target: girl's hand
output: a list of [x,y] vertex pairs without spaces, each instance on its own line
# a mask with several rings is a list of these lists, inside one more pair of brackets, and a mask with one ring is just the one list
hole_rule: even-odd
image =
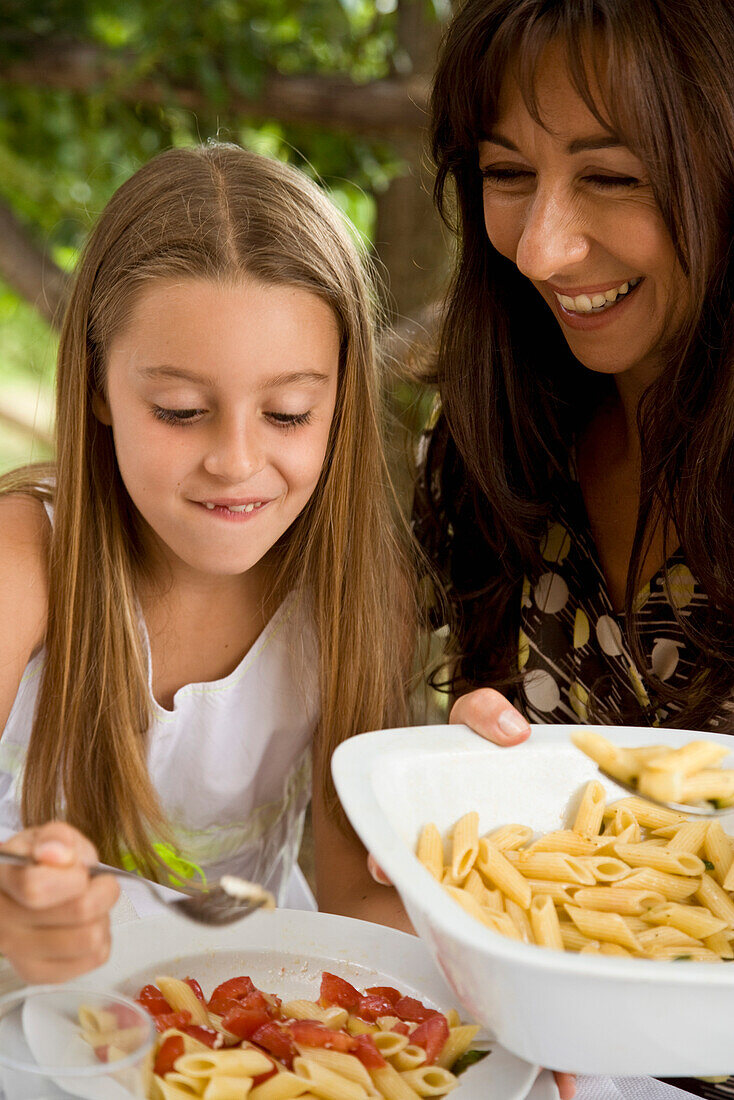
[[530,726],[524,717],[509,702],[506,698],[494,689],[479,688],[457,699],[450,712],[449,723],[464,723],[475,732],[486,739],[503,746],[515,745],[525,740],[530,734]]
[[87,868],[98,860],[95,848],[81,833],[65,823],[53,822],[43,826],[26,829],[1,846],[4,850],[33,857],[41,866],[35,867],[0,865],[0,952],[7,956],[21,977],[30,983],[63,982],[103,964],[108,957],[110,944],[109,912],[119,895],[119,887],[111,874],[89,879]]

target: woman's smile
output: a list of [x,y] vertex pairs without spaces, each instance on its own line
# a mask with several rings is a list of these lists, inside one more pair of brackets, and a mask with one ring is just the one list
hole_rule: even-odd
[[603,288],[598,286],[581,289],[560,290],[556,285],[547,284],[547,288],[552,292],[552,298],[548,298],[553,306],[557,316],[562,323],[572,328],[584,330],[594,330],[604,327],[626,316],[631,303],[638,300],[635,293],[644,281],[644,277],[637,277]]

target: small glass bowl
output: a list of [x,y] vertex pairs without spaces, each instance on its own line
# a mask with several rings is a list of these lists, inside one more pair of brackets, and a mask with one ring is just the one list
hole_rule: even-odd
[[0,998],[0,1086],[4,1100],[59,1100],[69,1098],[88,1100],[144,1100],[146,1076],[150,1072],[148,1054],[152,1049],[155,1033],[152,1019],[140,1005],[120,995],[72,985],[27,987]]

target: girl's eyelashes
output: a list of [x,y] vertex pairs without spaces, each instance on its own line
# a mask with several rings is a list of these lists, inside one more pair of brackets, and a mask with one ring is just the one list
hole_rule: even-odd
[[312,411],[308,409],[305,413],[293,414],[277,413],[273,412],[265,414],[268,419],[283,430],[288,430],[309,423],[312,418]]
[[194,422],[204,410],[198,409],[169,409],[154,405],[153,408],[153,415],[159,420],[165,423],[180,425],[185,425]]
[[[519,168],[486,166],[480,169],[483,180],[501,186],[516,183],[525,183],[532,178],[534,174],[531,170]],[[603,189],[631,189],[642,185],[642,181],[635,177],[622,175],[608,175],[601,173],[590,173],[582,177],[583,181]]]
[[[199,409],[170,409],[155,405],[153,405],[153,414],[157,419],[165,423],[183,426],[198,422],[199,417],[207,410]],[[312,418],[312,411],[308,410],[302,413],[290,414],[275,412],[268,412],[264,413],[265,418],[280,429],[285,431],[309,423]]]

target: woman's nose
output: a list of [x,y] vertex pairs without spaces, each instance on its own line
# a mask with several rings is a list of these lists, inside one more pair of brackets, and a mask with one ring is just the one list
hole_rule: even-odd
[[564,273],[566,269],[583,261],[589,253],[589,236],[584,214],[573,197],[555,191],[543,192],[538,190],[529,202],[516,253],[516,264],[521,273],[535,282],[542,282]]
[[204,460],[204,466],[209,474],[233,484],[244,482],[260,469],[263,464],[261,449],[258,443],[256,430],[238,424],[232,423],[217,430]]

